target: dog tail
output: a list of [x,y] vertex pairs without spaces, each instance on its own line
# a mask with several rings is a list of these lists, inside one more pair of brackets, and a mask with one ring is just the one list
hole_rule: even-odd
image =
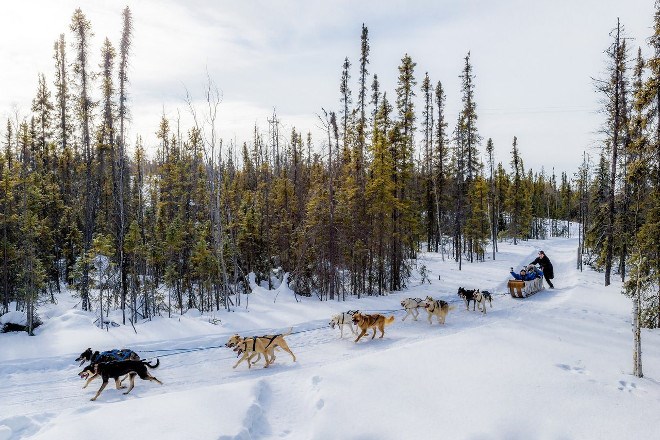
[[389,325],[393,323],[395,320],[395,319],[394,315],[391,316],[386,318],[385,321],[385,325]]
[[158,367],[159,365],[159,360],[157,357],[156,362],[156,364],[155,365],[151,365],[148,361],[144,361],[144,364],[150,368],[154,369]]
[[291,334],[292,334],[292,332],[293,328],[291,326],[289,330],[289,331],[285,333],[282,334],[282,336],[287,336]]
[[456,309],[456,306],[451,305],[448,307],[448,311],[451,311]]

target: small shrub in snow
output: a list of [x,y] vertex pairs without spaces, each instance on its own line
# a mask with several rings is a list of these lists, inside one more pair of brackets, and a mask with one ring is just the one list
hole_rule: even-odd
[[[28,331],[27,315],[25,312],[17,311],[12,311],[0,316],[0,333]],[[43,323],[35,313],[33,324],[33,329],[35,329]]]

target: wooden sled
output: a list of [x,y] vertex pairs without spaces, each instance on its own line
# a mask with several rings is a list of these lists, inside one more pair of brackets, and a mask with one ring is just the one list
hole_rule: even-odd
[[513,298],[525,298],[531,296],[539,291],[544,289],[543,282],[543,278],[538,278],[531,281],[509,280],[507,286],[509,289],[510,293]]

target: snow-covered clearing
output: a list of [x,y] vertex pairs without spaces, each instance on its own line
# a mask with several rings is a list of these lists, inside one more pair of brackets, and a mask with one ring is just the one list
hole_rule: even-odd
[[[115,439],[120,438],[187,439],[657,439],[660,431],[660,332],[643,332],[644,379],[632,377],[631,303],[616,284],[604,289],[601,274],[575,270],[577,239],[553,239],[540,242],[523,242],[517,246],[502,243],[496,261],[463,265],[463,270],[434,254],[422,254],[418,264],[428,267],[432,284],[419,285],[419,277],[412,279],[408,290],[383,297],[325,303],[311,297],[297,301],[284,286],[274,293],[259,288],[249,297],[249,307],[215,314],[222,324],[213,326],[206,315],[160,318],[137,326],[137,335],[129,325],[104,331],[92,326],[93,316],[70,307],[76,303],[62,296],[58,305],[39,310],[44,322],[34,338],[21,334],[0,334],[0,439]],[[98,379],[83,391],[76,358],[87,346],[100,350],[128,347],[147,357],[162,355],[160,368],[151,371],[164,385],[138,380],[132,393],[124,395],[110,384],[95,403],[89,401],[102,382]],[[287,353],[280,351],[273,367],[248,369],[244,362],[234,371],[235,354],[222,346],[234,331],[247,336],[286,331],[291,326],[294,333],[286,338],[297,357],[295,364]],[[545,290],[525,300],[513,300],[505,290],[509,266],[516,268],[531,261],[542,247],[555,266],[555,290]],[[350,309],[392,312],[398,318],[382,339],[364,339],[355,345],[352,334],[341,339],[327,324],[332,314]],[[429,325],[424,311],[418,321],[401,321],[400,299],[428,295],[449,301],[457,308],[448,314],[446,326]],[[493,307],[486,315],[467,309],[455,294],[459,286],[495,291]],[[205,347],[199,351],[151,351]]]

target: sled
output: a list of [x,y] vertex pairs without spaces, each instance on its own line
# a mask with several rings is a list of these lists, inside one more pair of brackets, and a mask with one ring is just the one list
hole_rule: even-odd
[[543,278],[536,278],[536,279],[529,281],[513,280],[509,280],[507,286],[509,289],[510,293],[513,298],[525,298],[531,296],[539,291],[544,289],[543,282]]

